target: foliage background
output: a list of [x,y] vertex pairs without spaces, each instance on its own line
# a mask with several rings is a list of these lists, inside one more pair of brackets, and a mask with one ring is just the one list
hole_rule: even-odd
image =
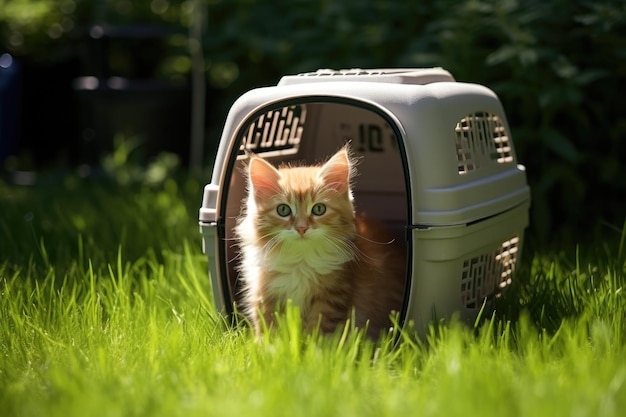
[[[398,1],[279,0],[271,2],[248,0],[148,0],[137,2],[126,0],[2,0],[0,8],[0,47],[33,66],[49,67],[70,62],[80,74],[81,39],[92,24],[164,23],[187,28],[194,13],[207,11],[204,40],[209,107],[207,125],[209,145],[207,161],[211,160],[225,115],[236,96],[254,87],[275,84],[281,75],[325,68],[350,68],[443,66],[459,80],[487,85],[499,95],[507,112],[520,162],[526,165],[533,196],[531,236],[547,244],[558,236],[579,241],[592,234],[612,234],[613,229],[621,230],[626,210],[626,177],[622,172],[626,151],[623,139],[626,133],[626,119],[622,114],[621,102],[626,76],[626,3],[622,0],[577,1],[561,0],[476,0]],[[167,78],[186,77],[191,67],[184,38],[169,40],[175,46],[161,58],[154,76]],[[33,114],[24,113],[22,118],[32,123]]]

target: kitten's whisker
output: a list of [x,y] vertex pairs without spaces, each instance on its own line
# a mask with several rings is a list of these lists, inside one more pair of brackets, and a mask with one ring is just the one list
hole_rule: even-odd
[[241,253],[237,253],[236,256],[235,256],[229,260],[228,259],[228,263],[230,263],[240,260],[242,258],[242,254]]
[[253,243],[256,245],[257,245],[263,240],[269,237],[270,237],[270,239],[266,244],[268,243],[277,237],[276,235],[272,236],[273,234],[274,233],[270,232],[266,234],[258,237]]
[[356,234],[356,237],[360,238],[368,242],[379,245],[390,245],[394,243],[396,239],[392,239],[386,242],[381,242],[372,240],[365,237],[359,234]]
[[[374,266],[376,259],[364,253],[353,240],[346,240],[342,238],[339,234],[332,234],[333,242],[338,251],[344,251],[349,253],[353,255],[357,261],[366,262]],[[374,242],[361,236],[356,235],[363,239],[371,242],[375,244],[382,244],[384,243]]]
[[269,239],[263,246],[262,248],[263,252],[268,253],[272,251],[279,245],[281,241],[278,235],[275,235]]
[[363,253],[353,241],[344,239],[338,234],[332,234],[332,235],[324,237],[326,241],[332,244],[336,251],[347,258],[352,258],[357,261],[364,261],[370,263],[375,260],[375,259],[368,256]]

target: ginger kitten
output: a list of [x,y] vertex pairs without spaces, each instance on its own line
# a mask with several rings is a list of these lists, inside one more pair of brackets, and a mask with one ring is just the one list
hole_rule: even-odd
[[289,298],[300,309],[304,326],[309,331],[319,324],[322,332],[332,332],[350,318],[354,307],[356,327],[363,328],[368,322],[368,336],[375,338],[390,325],[389,314],[400,310],[404,291],[405,271],[405,255],[394,250],[393,244],[361,218],[356,216],[352,200],[351,179],[355,172],[353,160],[350,156],[348,148],[344,147],[321,166],[275,167],[260,157],[251,154],[247,168],[248,194],[244,211],[235,230],[242,258],[239,270],[244,286],[244,309],[259,336],[262,331],[262,320],[270,327],[274,321],[274,313],[281,310]]

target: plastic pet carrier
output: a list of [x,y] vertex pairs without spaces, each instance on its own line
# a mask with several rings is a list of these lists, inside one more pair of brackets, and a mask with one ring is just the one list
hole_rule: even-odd
[[399,325],[414,321],[417,332],[422,332],[432,320],[457,314],[464,320],[474,320],[484,304],[501,295],[511,281],[521,251],[530,201],[524,166],[518,164],[505,114],[496,94],[484,86],[456,81],[449,72],[439,68],[426,69],[358,70],[328,70],[283,77],[277,86],[255,89],[244,94],[231,108],[224,127],[210,182],[204,189],[203,203],[199,216],[204,252],[209,257],[209,269],[216,308],[229,314],[242,295],[237,273],[238,254],[233,231],[247,190],[242,170],[246,161],[245,149],[262,156],[275,165],[295,161],[313,164],[323,162],[349,140],[354,154],[360,157],[353,188],[356,209],[383,224],[406,249],[406,287]]

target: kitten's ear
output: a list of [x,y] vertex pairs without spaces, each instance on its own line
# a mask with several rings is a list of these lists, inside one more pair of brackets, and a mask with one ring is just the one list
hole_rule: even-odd
[[323,165],[320,171],[319,176],[329,188],[341,193],[349,190],[351,170],[351,163],[347,146],[340,150]]
[[250,185],[255,197],[261,199],[267,199],[276,194],[279,189],[278,182],[281,177],[281,173],[269,163],[261,158],[252,155],[248,167],[248,176]]

